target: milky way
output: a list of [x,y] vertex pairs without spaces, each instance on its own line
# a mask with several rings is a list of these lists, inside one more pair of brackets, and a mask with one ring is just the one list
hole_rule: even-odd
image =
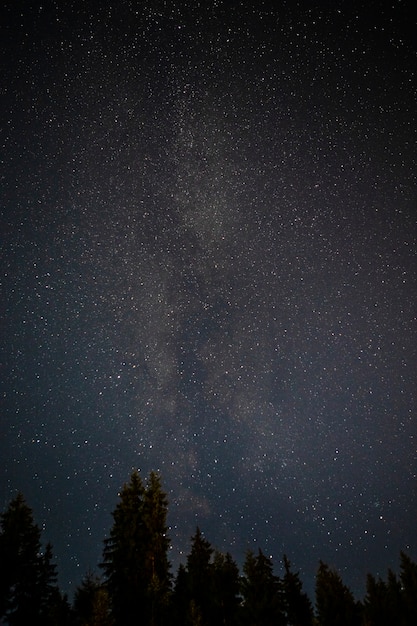
[[182,2],[52,3],[20,9],[10,4],[3,7],[1,204],[2,270],[2,420],[0,494],[5,506],[18,489],[23,491],[56,554],[62,587],[71,593],[89,567],[97,566],[119,489],[133,468],[159,470],[169,497],[173,565],[178,566],[198,523],[214,546],[241,560],[248,547],[271,554],[278,570],[285,550],[311,593],[318,558],[339,569],[345,581],[360,595],[367,571],[384,576],[388,567],[396,568],[401,548],[415,558],[416,484],[416,48],[406,6],[397,0],[384,12],[377,2],[293,3],[243,2],[233,8],[215,0],[203,4]]

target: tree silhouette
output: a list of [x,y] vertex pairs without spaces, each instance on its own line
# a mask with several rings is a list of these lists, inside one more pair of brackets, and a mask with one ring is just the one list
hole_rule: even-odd
[[237,623],[239,606],[240,606],[240,583],[239,570],[230,553],[223,554],[216,551],[214,555],[212,566],[212,592],[213,620],[215,624],[232,625]]
[[89,572],[76,590],[72,612],[65,596],[59,592],[51,544],[42,548],[40,531],[22,495],[18,494],[0,516],[0,624],[15,626],[164,626],[314,626],[415,626],[417,622],[417,566],[405,552],[400,552],[400,571],[398,576],[389,568],[386,582],[369,574],[366,580],[366,593],[363,603],[357,602],[337,572],[321,561],[317,571],[315,592],[316,608],[315,615],[298,573],[293,572],[287,556],[283,556],[284,574],[282,578],[274,574],[272,561],[259,550],[257,554],[249,551],[246,555],[241,578],[237,565],[230,554],[216,551],[197,526],[185,564],[180,564],[172,591],[168,554],[169,542],[167,534],[167,500],[158,475],[152,471],[145,485],[137,472],[133,472],[128,483],[123,486],[113,513],[113,524],[103,549],[103,581]]
[[128,626],[142,622],[146,624],[158,624],[162,618],[163,607],[166,603],[170,585],[169,564],[167,554],[169,543],[166,524],[167,506],[166,496],[162,490],[159,478],[154,473],[150,474],[148,486],[146,490],[138,473],[133,471],[129,483],[125,484],[120,494],[120,500],[113,513],[114,523],[110,532],[110,536],[105,542],[102,567],[104,571],[105,583],[109,593],[112,614],[117,624]]
[[284,598],[284,602],[287,624],[289,626],[312,626],[313,622],[313,611],[311,603],[306,593],[302,592],[302,583],[298,573],[291,572],[291,565],[286,555],[283,556],[284,570],[284,576],[282,582]]
[[190,607],[192,608],[193,620],[200,619],[203,624],[209,624],[211,620],[212,607],[211,603],[212,587],[212,572],[211,559],[214,551],[211,545],[204,537],[197,526],[195,535],[191,539],[192,543],[190,552],[187,558],[187,563],[186,567],[190,602]]
[[372,575],[368,573],[366,581],[366,593],[363,604],[364,608],[364,619],[366,626],[389,626],[395,622],[398,617],[398,609],[391,605],[387,584],[379,578],[377,579]]
[[387,583],[368,574],[366,584],[366,594],[364,600],[364,617],[366,626],[389,626],[393,624],[400,626],[414,626],[417,622],[417,564],[412,561],[409,556],[401,551],[400,556],[400,574],[398,578],[392,570],[388,570]]
[[404,626],[409,626],[417,624],[417,564],[412,561],[405,553],[401,551],[400,556],[400,577],[402,601],[402,619]]
[[137,472],[133,472],[129,483],[124,485],[119,495],[120,499],[113,513],[114,523],[111,529],[109,538],[105,542],[102,567],[104,571],[104,577],[110,598],[112,614],[116,622],[128,626],[135,624],[141,616],[144,606],[147,583],[143,579],[143,556],[145,535],[142,512],[144,489],[141,478]]
[[184,564],[180,564],[177,573],[174,584],[174,587],[171,599],[171,624],[174,626],[182,626],[186,623],[190,602],[190,597],[188,581],[188,574]]
[[339,574],[321,560],[316,577],[316,608],[318,621],[321,626],[356,626],[360,621],[360,609],[352,593],[348,587],[344,585]]
[[56,568],[52,561],[52,549],[49,543],[42,554],[40,528],[34,523],[32,511],[25,501],[22,494],[18,494],[10,503],[7,509],[0,517],[0,556],[1,568],[0,591],[0,617],[12,626],[17,626],[31,624],[31,626],[52,624],[54,619],[52,607],[64,603],[56,584]]
[[110,615],[109,599],[107,590],[98,576],[94,575],[92,572],[88,572],[75,592],[73,605],[74,611],[74,617],[76,626],[112,626],[113,621]]
[[249,624],[252,626],[278,626],[285,623],[282,583],[278,577],[273,574],[273,565],[271,560],[265,556],[260,549],[256,557],[252,551],[248,551],[243,567],[242,589],[243,601],[243,606],[242,615],[244,624]]
[[143,500],[143,518],[145,534],[144,567],[147,580],[147,595],[150,613],[150,621],[151,625],[162,623],[168,603],[168,598],[171,588],[170,564],[168,558],[169,543],[167,521],[166,523],[168,505],[166,495],[162,490],[160,479],[155,472],[151,472]]

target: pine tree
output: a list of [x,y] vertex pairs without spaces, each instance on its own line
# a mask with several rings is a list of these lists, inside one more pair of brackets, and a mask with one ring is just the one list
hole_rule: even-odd
[[113,513],[114,522],[109,537],[105,542],[102,567],[104,571],[105,583],[108,590],[114,619],[116,623],[125,626],[135,625],[140,621],[145,624],[158,624],[162,618],[163,606],[170,588],[169,564],[167,554],[169,543],[166,524],[167,506],[166,496],[162,491],[159,479],[153,472],[150,476],[148,486],[146,490],[138,473],[133,471],[129,483],[124,486],[120,494],[120,500]]
[[389,568],[388,570],[386,586],[388,597],[387,601],[388,603],[388,614],[395,617],[394,618],[395,623],[399,625],[402,624],[403,619],[402,618],[403,609],[402,604],[402,593],[401,584],[393,570]]
[[191,539],[191,547],[186,566],[180,565],[176,576],[172,598],[172,624],[176,625],[193,624],[201,624],[205,626],[216,626],[220,624],[231,625],[235,624],[240,603],[239,588],[239,569],[229,553],[225,555],[214,551],[209,541],[205,539],[198,526],[195,534]]
[[371,574],[367,575],[366,594],[364,601],[364,613],[366,626],[390,626],[394,624],[401,626],[414,626],[417,622],[417,565],[403,552],[400,552],[400,574],[399,579],[391,569],[388,570],[387,583],[380,579],[376,580]]
[[260,549],[256,557],[251,550],[247,553],[243,568],[242,587],[243,602],[242,613],[242,620],[244,624],[249,624],[252,626],[277,626],[285,624],[285,619],[282,588],[282,582],[273,572],[273,565],[271,560],[265,556]]
[[302,592],[302,584],[298,573],[291,572],[291,565],[286,555],[284,555],[283,560],[285,573],[282,581],[287,625],[290,626],[312,626],[313,622],[313,611],[311,603],[306,593]]
[[216,551],[212,565],[212,587],[213,620],[215,624],[222,624],[226,626],[237,624],[239,605],[240,607],[240,583],[239,570],[230,553],[223,554]]
[[417,624],[417,564],[412,561],[402,550],[400,556],[400,575],[402,606],[403,622],[404,626],[409,626]]
[[49,543],[42,554],[41,535],[39,527],[34,523],[32,511],[26,503],[22,494],[18,494],[10,503],[6,511],[0,517],[0,556],[1,564],[0,601],[1,609],[0,618],[4,618],[12,626],[46,624],[53,624],[52,609],[61,597],[56,584],[56,568],[52,561],[52,549]]
[[125,624],[129,626],[137,623],[143,609],[144,599],[144,583],[141,570],[143,563],[144,537],[144,529],[142,512],[144,489],[139,473],[135,472],[131,476],[130,482],[124,485],[120,494],[120,500],[113,513],[114,523],[110,532],[110,536],[105,542],[102,567],[104,571],[104,576],[110,599],[112,611],[116,624]]
[[77,626],[112,626],[113,622],[110,616],[110,610],[108,594],[106,589],[99,577],[89,571],[76,590],[74,597],[74,618]]
[[351,591],[343,582],[339,574],[321,560],[316,577],[316,608],[318,621],[321,626],[357,626],[360,622],[360,606],[356,602]]
[[59,588],[55,588],[50,599],[50,604],[47,618],[43,623],[44,626],[73,626],[73,616],[70,604],[69,603],[67,595],[60,592]]
[[184,565],[180,563],[174,583],[174,587],[171,599],[171,624],[174,626],[182,626],[186,623],[190,602],[190,597],[188,579],[188,574]]
[[393,612],[389,596],[387,584],[381,578],[377,579],[369,573],[366,579],[366,594],[363,602],[364,610],[364,617],[366,626],[389,626],[398,620],[398,614]]
[[212,546],[204,537],[197,526],[195,535],[191,539],[192,543],[190,553],[187,558],[187,563],[186,568],[187,574],[190,603],[192,603],[194,619],[201,619],[203,624],[209,624],[211,620],[212,568],[211,560],[213,552]]
[[62,596],[58,588],[57,581],[57,569],[53,559],[52,545],[47,543],[44,553],[41,557],[40,579],[39,584],[40,598],[41,604],[40,608],[41,616],[41,622],[43,626],[60,626],[66,623],[69,619],[70,613],[70,609],[65,596]]
[[147,594],[150,605],[150,624],[162,624],[166,611],[171,585],[170,564],[168,558],[169,543],[167,521],[167,498],[161,487],[161,481],[155,472],[151,472],[143,501],[143,517],[145,532],[145,544],[144,565],[148,582]]

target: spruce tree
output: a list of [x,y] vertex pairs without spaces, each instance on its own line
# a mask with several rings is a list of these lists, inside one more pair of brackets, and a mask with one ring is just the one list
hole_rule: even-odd
[[398,625],[402,624],[403,620],[403,605],[402,588],[400,580],[398,580],[397,576],[390,567],[388,570],[386,587],[387,587],[389,614],[395,616],[395,621]]
[[398,614],[393,612],[393,608],[390,603],[387,584],[379,578],[377,579],[372,575],[368,573],[366,580],[366,593],[363,604],[364,619],[366,626],[389,626],[395,623],[398,618]]
[[190,601],[188,574],[185,565],[180,564],[175,578],[173,592],[171,598],[171,618],[170,623],[174,626],[182,626],[186,623]]
[[302,592],[302,583],[298,573],[291,572],[291,565],[286,555],[283,556],[284,569],[284,576],[282,582],[287,626],[312,626],[313,622],[313,611],[311,603],[306,593]]
[[321,626],[357,626],[361,620],[361,614],[360,605],[356,602],[352,593],[348,587],[343,583],[339,574],[322,561],[320,561],[316,577],[316,608],[318,621]]
[[223,554],[217,551],[213,557],[212,570],[213,587],[212,592],[213,616],[214,624],[222,624],[226,626],[231,626],[237,623],[239,606],[240,606],[240,583],[239,570],[230,553]]
[[163,622],[167,607],[171,585],[170,564],[168,558],[169,543],[167,521],[167,498],[161,487],[161,481],[157,473],[151,472],[143,500],[143,518],[145,533],[145,546],[144,561],[145,575],[147,579],[147,596],[149,608],[150,624],[159,624]]
[[246,557],[243,567],[242,588],[243,601],[242,614],[242,622],[251,626],[279,626],[285,624],[285,620],[282,585],[282,581],[273,572],[273,566],[272,561],[259,550],[256,557],[252,551],[248,551]]
[[130,482],[124,485],[119,495],[120,500],[112,514],[114,521],[109,538],[105,540],[102,567],[104,571],[104,578],[109,594],[112,612],[116,624],[125,624],[129,626],[137,623],[143,609],[144,597],[144,584],[142,578],[142,571],[144,543],[144,530],[142,512],[144,489],[139,473],[135,472],[131,476]]
[[153,472],[150,476],[147,490],[144,486],[138,472],[134,471],[131,476],[130,482],[124,486],[120,494],[120,500],[113,513],[114,521],[109,538],[105,540],[102,567],[104,571],[105,583],[109,594],[112,612],[116,625],[131,626],[140,622],[144,624],[159,624],[162,619],[163,609],[170,585],[169,564],[167,554],[169,543],[166,524],[167,506],[166,496],[162,491],[159,479]]
[[89,571],[75,591],[73,609],[74,607],[74,618],[76,626],[113,626],[113,621],[110,615],[110,611],[108,593],[100,578],[95,575]]
[[53,624],[53,607],[62,600],[56,584],[56,569],[52,559],[52,549],[49,543],[44,553],[42,552],[40,528],[34,523],[32,511],[26,503],[22,494],[18,494],[10,503],[7,509],[0,517],[0,556],[1,568],[0,591],[0,618],[12,626],[41,625]]
[[402,551],[400,552],[400,576],[402,604],[403,624],[406,626],[417,624],[417,564],[410,559],[411,558]]
[[191,539],[192,543],[190,553],[187,558],[187,562],[186,569],[187,573],[190,602],[190,608],[193,615],[193,621],[201,620],[203,624],[209,624],[211,620],[212,607],[211,603],[212,587],[212,567],[211,560],[213,552],[212,546],[204,537],[197,526],[195,535]]

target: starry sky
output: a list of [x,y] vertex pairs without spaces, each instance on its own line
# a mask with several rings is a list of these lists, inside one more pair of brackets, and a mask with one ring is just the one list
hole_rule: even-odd
[[0,501],[3,509],[20,489],[54,548],[62,588],[71,594],[85,573],[99,562],[119,490],[134,468],[160,471],[168,497],[173,570],[186,556],[197,523],[216,549],[229,550],[240,564],[248,548],[272,555],[278,574],[285,551],[311,594],[319,558],[338,569],[346,583],[361,597],[367,571],[385,577],[388,566],[397,569],[400,549],[416,559],[417,482],[417,341],[416,32],[407,1],[222,1],[125,0],[28,2],[9,0],[1,8],[0,236],[1,240]]

